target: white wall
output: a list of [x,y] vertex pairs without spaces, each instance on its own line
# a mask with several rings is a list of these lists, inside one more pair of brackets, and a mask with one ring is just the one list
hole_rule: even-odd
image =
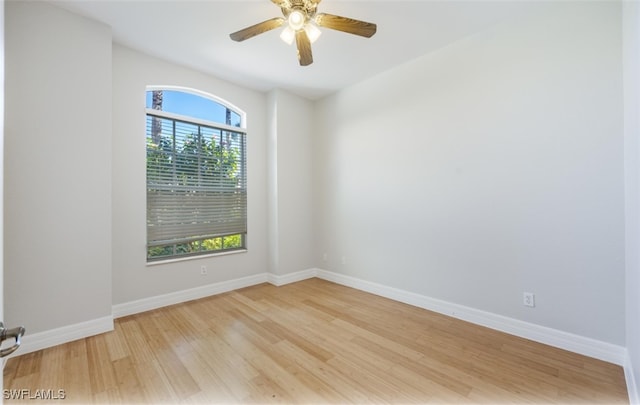
[[5,158],[4,229],[7,236],[4,241],[4,292],[6,321],[8,325],[25,325],[29,334],[110,316],[111,310],[111,33],[108,27],[43,3],[8,1],[6,5]]
[[[633,372],[633,376],[628,376],[628,388],[636,402],[640,403],[638,392],[640,385],[640,2],[625,2],[623,7],[624,63],[624,123],[625,145],[625,181],[626,265],[626,343]],[[635,377],[634,381],[629,381],[629,377]]]
[[268,152],[269,160],[269,211],[270,273],[281,275],[313,268],[312,229],[312,150],[313,104],[309,101],[282,90],[273,90],[268,96],[270,115]]
[[[621,13],[620,3],[557,3],[550,4],[551,12],[497,26],[346,89],[318,103],[314,149],[316,200],[319,210],[314,220],[319,245],[314,255],[319,267],[400,289],[615,344],[624,345],[624,258]],[[536,293],[537,306],[533,310],[522,305],[523,291]]]
[[[150,57],[115,44],[113,50],[113,276],[113,304],[121,304],[222,281],[230,280],[266,272],[268,266],[266,188],[267,180],[267,120],[266,95],[240,87],[204,74]],[[147,266],[146,262],[145,113],[145,90],[147,85],[172,85],[197,89],[217,96],[231,103],[247,113],[248,227],[247,252],[178,262],[169,264]],[[208,276],[200,275],[200,265],[207,265]]]

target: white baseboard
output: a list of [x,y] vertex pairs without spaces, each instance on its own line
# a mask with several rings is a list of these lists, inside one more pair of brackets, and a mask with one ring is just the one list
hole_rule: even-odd
[[114,305],[112,311],[114,319],[143,312],[188,301],[202,298],[227,292],[263,283],[268,281],[267,273],[262,273],[255,275],[206,285],[153,297],[146,298],[126,303]]
[[626,358],[626,348],[616,345],[558,330],[526,322],[468,307],[387,286],[336,273],[318,269],[316,273],[317,277],[323,279],[395,300],[404,303],[450,316],[493,329],[566,350],[623,366]]
[[627,355],[625,359],[624,366],[625,377],[629,399],[631,405],[640,405],[640,394],[636,383],[635,374],[633,369],[633,365],[629,356]]
[[188,301],[219,294],[255,285],[266,282],[279,286],[315,277],[316,273],[316,269],[310,269],[284,275],[277,275],[269,273],[262,273],[255,275],[206,285],[153,297],[146,298],[126,303],[114,305],[112,310],[114,318],[122,317]]
[[100,318],[32,334],[29,334],[28,330],[22,338],[20,348],[8,357],[13,357],[18,356],[65,343],[111,331],[114,329],[113,316],[107,316]]
[[315,277],[317,269],[309,269],[282,275],[267,273],[262,273],[251,276],[216,283],[174,292],[115,305],[113,307],[113,318],[120,318],[124,316],[137,314],[143,312],[201,298],[207,297],[267,282],[279,287],[283,285],[293,283]]
[[287,274],[285,275],[277,275],[268,273],[268,282],[276,286],[281,286],[292,283],[316,277],[317,273],[317,269],[314,268]]

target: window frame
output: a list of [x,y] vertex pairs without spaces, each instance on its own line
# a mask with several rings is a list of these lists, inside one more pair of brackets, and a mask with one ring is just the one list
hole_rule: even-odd
[[[185,93],[206,99],[231,111],[240,118],[239,127],[220,122],[208,120],[146,107],[145,102],[145,120],[153,117],[206,127],[224,132],[236,133],[244,137],[244,153],[242,166],[244,171],[244,186],[245,198],[247,198],[248,183],[247,162],[248,153],[247,144],[248,134],[246,128],[246,113],[234,105],[214,95],[195,89],[177,86],[146,86],[145,95],[154,91],[168,91]],[[147,222],[146,227],[145,250],[146,264],[151,265],[204,258],[205,257],[225,255],[247,252],[247,240],[248,230],[244,233],[238,234],[241,238],[241,247],[216,250],[207,250],[183,254],[175,254],[153,258],[149,256],[150,243]],[[149,186],[147,169],[145,166],[145,198],[147,201]],[[248,199],[245,203],[245,221],[248,221]],[[145,155],[149,152],[145,141]],[[148,139],[148,128],[145,132],[145,139]],[[225,236],[220,236],[223,244]],[[148,214],[148,205],[145,210]]]
[[[230,102],[212,94],[199,90],[187,87],[167,85],[148,85],[145,90],[145,94],[152,91],[173,91],[186,93],[205,98],[223,106],[233,111],[241,117],[240,127],[232,127],[236,132],[239,128],[243,129],[246,135],[247,124],[246,119],[246,112]],[[212,123],[224,125],[223,123]],[[181,116],[183,117],[192,118],[188,116]],[[211,123],[213,122],[211,121],[205,121]],[[159,111],[158,109],[153,111]]]

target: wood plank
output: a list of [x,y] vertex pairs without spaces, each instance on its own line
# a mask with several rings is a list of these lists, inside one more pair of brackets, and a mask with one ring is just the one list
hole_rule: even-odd
[[88,372],[92,395],[94,395],[117,388],[117,384],[115,374],[110,359],[106,341],[104,335],[98,335],[87,339],[87,350]]

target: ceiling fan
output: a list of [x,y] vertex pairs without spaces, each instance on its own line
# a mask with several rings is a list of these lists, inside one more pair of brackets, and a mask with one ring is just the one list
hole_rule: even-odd
[[240,42],[279,27],[288,23],[280,36],[285,42],[292,44],[295,38],[297,47],[298,59],[301,66],[310,65],[313,61],[311,45],[321,33],[318,26],[336,30],[369,38],[375,34],[377,29],[376,24],[366,22],[345,17],[323,13],[316,13],[317,7],[321,0],[270,0],[280,7],[284,17],[276,17],[248,27],[230,34],[232,40]]

